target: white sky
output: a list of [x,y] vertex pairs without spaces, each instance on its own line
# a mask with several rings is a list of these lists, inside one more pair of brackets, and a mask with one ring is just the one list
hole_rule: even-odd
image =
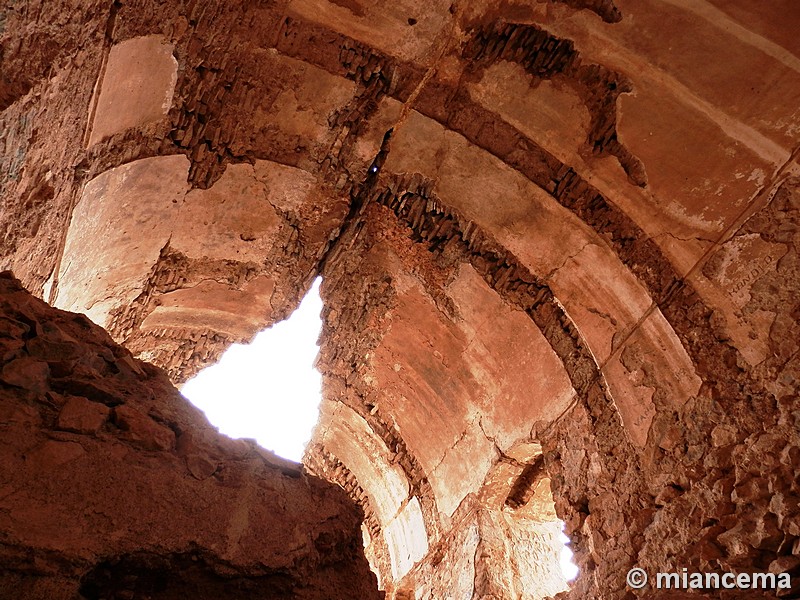
[[191,402],[206,413],[208,419],[222,433],[234,438],[253,438],[262,446],[286,458],[299,462],[318,418],[321,392],[321,376],[313,365],[319,349],[317,343],[321,327],[322,302],[319,295],[320,278],[317,278],[308,294],[289,318],[256,335],[250,345],[235,344],[228,349],[217,364],[205,369],[185,384],[181,391]]
[[568,582],[574,580],[577,576],[579,572],[579,568],[574,564],[573,559],[574,554],[569,547],[570,541],[569,537],[562,532],[560,535],[560,540],[564,545],[560,552],[560,565],[562,573]]

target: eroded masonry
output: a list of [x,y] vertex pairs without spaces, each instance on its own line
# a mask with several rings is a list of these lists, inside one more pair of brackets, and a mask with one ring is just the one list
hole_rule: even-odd
[[[800,40],[800,4],[778,0],[603,0],[475,1],[277,0],[273,1],[19,0],[0,5],[0,270],[0,335],[0,593],[17,598],[228,598],[559,599],[684,598],[683,590],[632,589],[627,572],[785,573],[792,584],[777,591],[779,598],[800,598]],[[320,419],[300,470],[252,446],[219,438],[147,360],[179,384],[217,359],[225,348],[288,316],[318,274],[325,306],[320,361],[324,384]],[[581,574],[568,585],[558,569],[558,536],[563,521]],[[775,598],[776,590],[706,590],[685,597]]]

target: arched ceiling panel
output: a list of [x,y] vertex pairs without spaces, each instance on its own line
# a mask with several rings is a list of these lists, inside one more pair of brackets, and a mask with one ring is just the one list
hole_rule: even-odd
[[[187,190],[186,177],[188,162],[183,155],[156,157],[134,162],[106,172],[87,184],[75,208],[66,238],[64,256],[56,305],[67,310],[86,312],[95,322],[107,328],[112,325],[115,309],[122,305],[131,305],[144,291],[152,266],[157,262],[162,248],[168,244],[172,225],[180,211],[180,204]],[[143,237],[145,230],[150,235]]]
[[403,506],[409,499],[409,484],[403,472],[397,465],[393,465],[391,453],[384,443],[358,414],[343,403],[322,402],[316,437],[317,441],[321,443],[343,463],[364,487],[365,491],[370,497],[378,519],[382,527],[386,527],[398,514]]
[[172,104],[177,76],[178,65],[173,55],[174,46],[158,34],[133,38],[111,47],[90,108],[87,145],[91,146],[102,139],[134,127],[162,120],[167,114]]

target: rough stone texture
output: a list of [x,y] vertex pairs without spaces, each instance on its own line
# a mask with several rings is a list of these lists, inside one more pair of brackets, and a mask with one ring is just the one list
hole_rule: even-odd
[[285,461],[249,442],[231,440],[217,434],[199,413],[172,387],[163,371],[137,360],[82,315],[60,312],[31,297],[7,272],[0,275],[0,428],[0,597],[36,600],[123,598],[177,599],[182,598],[379,598],[376,583],[361,549],[360,513],[339,488],[306,474],[301,466]]
[[[564,596],[575,599],[658,598],[655,590],[632,591],[624,584],[627,569],[788,572],[796,579],[781,597],[797,597],[800,352],[798,261],[800,98],[800,5],[782,0],[585,0],[433,2],[356,0],[42,2],[27,0],[0,9],[0,233],[0,266],[13,269],[28,289],[60,305],[89,314],[134,352],[164,368],[177,383],[216,359],[225,346],[285,317],[318,273],[326,306],[320,365],[326,387],[320,422],[305,460],[309,469],[339,484],[363,509],[367,554],[383,588],[394,598],[540,598],[554,593],[552,530],[564,521],[582,572]],[[169,448],[174,441],[116,407],[108,417],[130,442]],[[34,356],[7,364],[4,377],[35,388],[47,374]],[[76,404],[62,418],[75,430],[93,430],[99,416]],[[120,63],[156,64],[152,79],[123,76]],[[113,102],[129,89],[148,101],[139,107]],[[202,476],[211,468],[198,458],[188,468]],[[693,596],[735,598],[736,592],[705,592]]]

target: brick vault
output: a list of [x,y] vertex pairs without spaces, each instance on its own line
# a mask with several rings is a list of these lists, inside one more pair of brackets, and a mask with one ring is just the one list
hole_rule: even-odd
[[[448,0],[380,2],[376,0],[85,0],[16,0],[0,5],[0,268],[14,272],[2,278],[0,426],[10,428],[0,444],[0,592],[11,598],[259,598],[532,599],[684,598],[681,590],[633,589],[627,571],[787,574],[777,597],[800,598],[800,257],[800,5],[790,0]],[[323,276],[322,408],[302,469],[215,436],[171,389],[159,366],[176,385],[216,360],[227,346],[287,317],[317,275]],[[563,520],[581,575],[569,585],[558,572],[556,544]],[[777,591],[705,589],[685,597],[774,598]],[[111,477],[115,460],[132,463],[128,478]],[[59,309],[84,314],[115,341],[84,319],[48,308],[22,289]]]

